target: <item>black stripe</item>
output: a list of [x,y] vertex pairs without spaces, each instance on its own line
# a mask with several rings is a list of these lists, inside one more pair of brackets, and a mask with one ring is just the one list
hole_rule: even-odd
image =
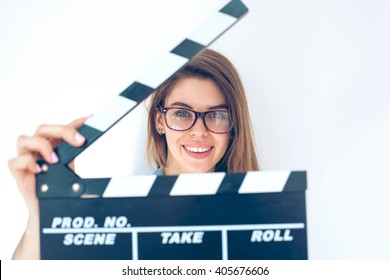
[[171,51],[173,53],[189,59],[190,59],[199,53],[205,46],[188,39],[186,39],[183,41]]
[[159,196],[168,196],[170,193],[178,177],[179,176],[157,176],[157,177],[149,192],[148,196],[154,196],[158,195]]
[[306,190],[307,182],[307,176],[306,171],[294,171],[292,172],[291,172],[283,190],[284,191],[302,191]]
[[248,12],[248,9],[241,1],[237,0],[233,0],[220,10],[220,12],[227,14],[236,18],[239,18],[247,12]]
[[74,147],[70,145],[66,142],[64,141],[59,144],[56,149],[56,152],[60,159],[60,160],[63,164],[67,164],[70,162],[78,155],[83,151],[104,133],[87,125],[83,124],[78,130],[86,139],[86,141],[83,146],[79,147]]
[[237,173],[233,174],[226,174],[216,194],[233,193],[238,193],[238,192],[243,181],[246,175],[246,173]]
[[138,103],[142,102],[145,99],[154,91],[154,89],[138,82],[134,82],[119,95],[135,101]]
[[100,178],[96,179],[83,179],[82,181],[86,187],[86,189],[84,193],[84,195],[96,195],[100,197],[102,197],[102,196],[108,185],[111,179],[112,178]]

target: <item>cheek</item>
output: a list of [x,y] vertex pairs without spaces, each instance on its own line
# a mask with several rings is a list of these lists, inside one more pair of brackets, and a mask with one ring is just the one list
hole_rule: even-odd
[[167,143],[169,149],[174,149],[176,148],[181,137],[181,133],[172,131],[168,129],[167,128],[165,136]]
[[221,149],[221,152],[225,153],[225,152],[228,147],[230,139],[230,134],[219,134],[221,135],[216,135],[218,136],[216,140],[218,141],[220,149]]

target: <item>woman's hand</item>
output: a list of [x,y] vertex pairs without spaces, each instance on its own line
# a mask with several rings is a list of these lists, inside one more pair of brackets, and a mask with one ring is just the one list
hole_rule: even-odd
[[23,135],[18,138],[17,145],[17,156],[9,160],[8,164],[14,178],[23,197],[29,213],[29,217],[26,230],[18,246],[15,251],[13,258],[32,259],[40,259],[39,242],[39,207],[38,200],[36,196],[36,184],[35,175],[41,171],[40,167],[36,162],[37,159],[42,158],[49,163],[54,163],[58,162],[58,158],[53,149],[63,140],[76,147],[82,146],[86,139],[77,132],[77,128],[81,126],[87,118],[80,118],[67,125],[41,125],[37,130],[33,136],[27,136]]

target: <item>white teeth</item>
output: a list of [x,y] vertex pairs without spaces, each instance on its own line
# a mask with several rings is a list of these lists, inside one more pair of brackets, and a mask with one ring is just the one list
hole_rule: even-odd
[[207,148],[197,147],[190,147],[184,146],[188,151],[198,153],[206,152],[210,150],[211,148],[212,147]]

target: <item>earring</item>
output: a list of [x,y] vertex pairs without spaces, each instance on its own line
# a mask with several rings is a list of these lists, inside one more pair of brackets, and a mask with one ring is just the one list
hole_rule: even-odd
[[162,128],[157,128],[158,133],[160,136],[163,135]]

